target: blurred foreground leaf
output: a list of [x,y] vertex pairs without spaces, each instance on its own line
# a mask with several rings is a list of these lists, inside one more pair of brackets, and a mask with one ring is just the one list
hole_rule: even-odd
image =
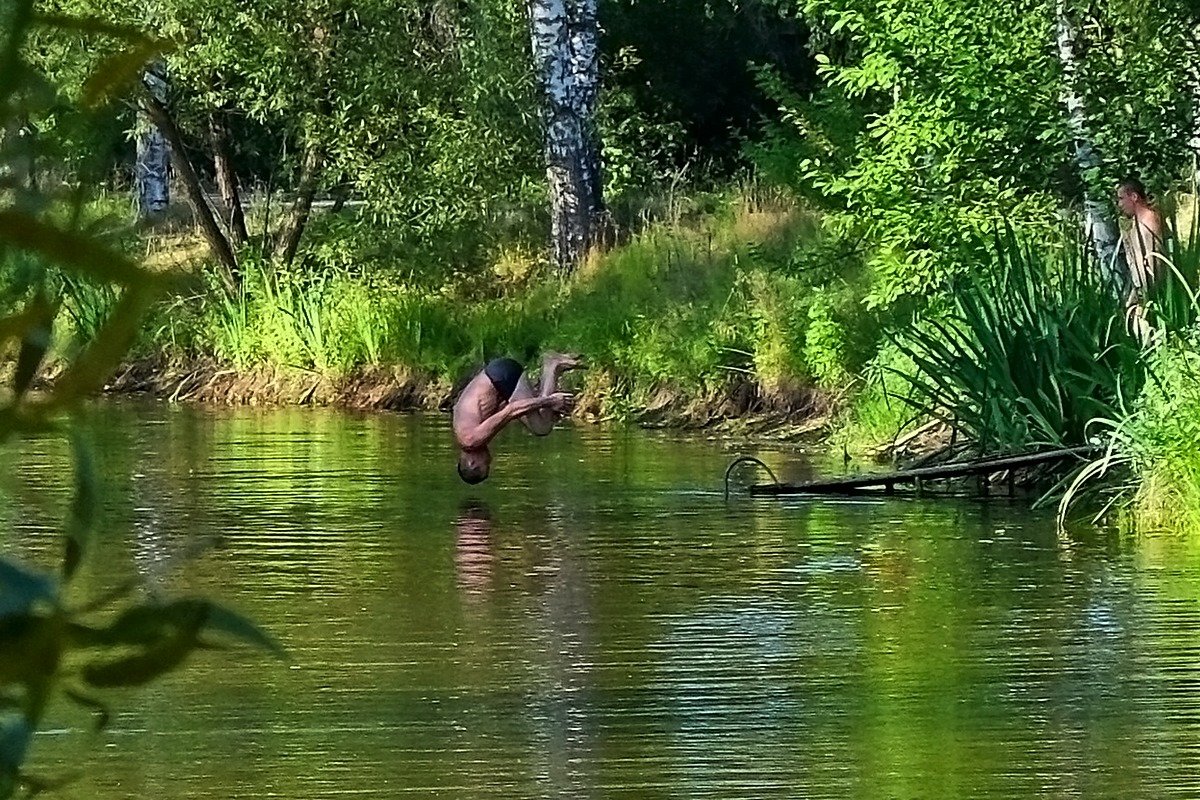
[[153,301],[157,288],[156,281],[128,288],[92,341],[78,358],[65,369],[55,382],[51,402],[51,408],[63,408],[79,397],[90,395],[102,389],[107,378],[126,355],[139,330],[143,313]]
[[67,689],[62,694],[77,705],[95,714],[96,718],[94,729],[98,733],[106,728],[111,717],[111,713],[107,705],[100,701],[73,690]]
[[53,603],[56,598],[56,587],[54,581],[46,575],[5,560],[0,560],[0,620],[10,616],[19,616],[29,614],[38,603]]
[[75,492],[67,525],[65,549],[62,571],[63,579],[68,582],[76,571],[87,548],[95,522],[98,503],[97,479],[91,449],[77,432],[72,437],[72,446],[75,458]]
[[95,34],[108,36],[134,44],[142,44],[150,42],[151,38],[142,30],[133,26],[121,25],[102,18],[90,16],[74,16],[39,13],[34,15],[33,22],[43,26],[60,30],[68,30],[88,34]]
[[205,629],[209,631],[225,634],[266,651],[278,657],[285,657],[285,652],[281,645],[258,626],[247,618],[219,605],[209,603]]
[[6,713],[0,717],[0,800],[11,797],[16,786],[20,768],[32,737],[33,730],[24,716],[17,713]]
[[204,645],[199,636],[205,632],[227,635],[281,657],[284,651],[273,639],[246,618],[230,610],[202,599],[184,599],[161,605],[144,605],[127,610],[107,629],[86,631],[85,638],[94,645],[138,648],[137,652],[116,659],[91,661],[83,670],[83,679],[96,688],[140,685],[175,668],[194,650]]
[[147,63],[171,49],[169,43],[155,40],[145,40],[108,57],[101,62],[84,83],[82,101],[84,107],[93,108],[101,106],[130,86],[137,83]]
[[27,213],[13,209],[2,209],[0,213],[0,242],[37,254],[55,265],[78,273],[101,282],[111,282],[133,287],[147,280],[153,280],[153,275],[122,254],[111,249],[87,234],[55,227]]
[[29,388],[43,361],[51,343],[53,321],[58,309],[49,303],[40,293],[28,306],[29,315],[26,319],[13,380],[14,396],[19,400]]

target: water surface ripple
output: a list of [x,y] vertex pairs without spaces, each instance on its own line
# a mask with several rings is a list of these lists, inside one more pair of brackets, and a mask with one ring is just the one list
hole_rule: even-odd
[[[60,795],[69,798],[590,798],[1200,797],[1200,563],[1197,543],[1170,538],[1132,538],[1085,528],[1057,534],[1051,518],[1004,500],[722,501],[720,481],[730,450],[683,436],[576,427],[539,440],[512,430],[497,447],[496,478],[479,491],[458,484],[443,418],[351,415],[315,410],[227,411],[117,406],[90,414],[106,489],[105,531],[82,580],[88,591],[136,575],[149,594],[214,596],[255,618],[287,647],[290,664],[240,650],[196,655],[186,670],[144,690],[112,696],[117,712],[109,731],[89,736],[86,717],[62,707],[34,750],[35,771],[45,775],[80,774]],[[29,561],[51,563],[66,502],[66,450],[54,440],[10,444],[2,456],[19,468],[3,482],[4,549]],[[762,453],[788,480],[809,469],[798,456]]]

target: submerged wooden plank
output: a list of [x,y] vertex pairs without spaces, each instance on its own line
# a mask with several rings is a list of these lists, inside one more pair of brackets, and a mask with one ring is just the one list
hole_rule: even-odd
[[920,484],[928,480],[950,479],[1031,467],[1071,458],[1082,458],[1095,455],[1099,448],[1085,446],[1071,448],[926,467],[795,484],[755,484],[748,491],[753,495],[836,494],[850,494],[869,489],[884,489],[889,491],[899,484],[915,483]]

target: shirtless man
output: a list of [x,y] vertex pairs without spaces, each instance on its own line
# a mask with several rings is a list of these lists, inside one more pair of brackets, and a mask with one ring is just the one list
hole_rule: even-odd
[[1146,189],[1137,178],[1128,178],[1117,185],[1117,206],[1124,215],[1133,219],[1124,242],[1130,280],[1128,302],[1130,308],[1142,305],[1146,299],[1146,292],[1157,279],[1160,265],[1157,255],[1163,248],[1163,219],[1146,196]]
[[1131,229],[1125,234],[1124,251],[1129,270],[1130,286],[1126,300],[1128,317],[1139,338],[1146,340],[1150,331],[1149,325],[1145,318],[1145,304],[1150,287],[1156,282],[1161,268],[1161,263],[1158,256],[1163,246],[1163,221],[1158,211],[1149,203],[1145,188],[1137,178],[1126,178],[1117,186],[1117,204],[1121,212],[1132,219]]
[[480,483],[489,476],[491,457],[488,445],[503,427],[517,418],[535,435],[546,436],[561,416],[570,411],[572,395],[557,390],[557,382],[562,373],[583,366],[576,357],[548,352],[543,358],[539,387],[535,389],[524,374],[523,366],[509,358],[494,359],[467,384],[453,408],[453,429],[459,452],[457,471],[462,480],[470,484]]

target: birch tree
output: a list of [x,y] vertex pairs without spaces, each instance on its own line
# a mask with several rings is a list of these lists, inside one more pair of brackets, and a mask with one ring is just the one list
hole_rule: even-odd
[[[134,175],[136,191],[138,221],[143,223],[157,221],[163,216],[169,204],[169,177],[170,147],[162,131],[144,109],[139,111],[136,138],[136,153]],[[158,103],[166,105],[167,87],[165,65],[160,61],[151,65],[143,75],[143,83]]]
[[603,209],[600,144],[595,119],[599,85],[599,62],[597,0],[529,0],[533,61],[542,93],[542,112],[545,139],[544,150],[551,209],[551,241],[554,264],[561,271],[573,270],[595,240],[598,219]]
[[1085,233],[1092,245],[1107,280],[1114,286],[1123,286],[1125,278],[1123,258],[1118,247],[1117,228],[1105,205],[1096,195],[1095,184],[1101,171],[1101,161],[1089,132],[1084,105],[1079,87],[1078,64],[1076,53],[1077,29],[1064,0],[1056,0],[1056,30],[1058,55],[1062,71],[1062,102],[1066,110],[1075,164],[1083,185],[1083,204]]

